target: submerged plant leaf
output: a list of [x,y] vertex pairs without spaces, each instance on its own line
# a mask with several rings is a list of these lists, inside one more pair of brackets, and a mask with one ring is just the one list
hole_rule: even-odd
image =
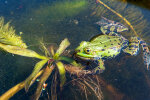
[[6,92],[0,96],[0,100],[8,100],[18,92],[22,89],[24,88],[25,82],[24,80],[23,82],[21,82],[10,89]]
[[65,68],[62,62],[58,61],[60,62],[56,62],[57,67],[59,71],[60,77],[60,86],[61,88],[64,84],[66,80],[65,73]]
[[54,52],[54,46],[50,46],[50,52],[53,57],[55,53]]
[[47,57],[50,56],[50,53],[43,42],[44,41],[40,41],[41,47],[43,51],[44,49],[44,52]]
[[70,43],[66,37],[61,43],[54,56],[54,59],[58,59],[58,58],[64,51],[70,44]]
[[[25,81],[23,81],[14,86],[6,92],[0,96],[0,100],[8,100],[18,92],[25,87]],[[41,70],[34,78],[34,80],[42,74],[44,70]],[[32,82],[33,84],[33,81]]]
[[43,73],[45,69],[43,67],[43,69],[39,71],[37,75],[33,78],[30,84],[31,86],[42,73],[43,75]]
[[61,60],[65,61],[73,65],[74,66],[82,68],[85,68],[80,64],[78,63],[74,60],[68,57],[62,56],[61,57],[60,55],[59,60]]
[[4,18],[2,17],[0,17],[0,43],[4,43],[2,44],[17,46],[23,48],[27,48],[27,45],[22,41],[21,37],[16,35],[15,33],[15,29],[14,31],[13,26],[12,28],[9,24],[9,21],[8,23],[4,25]]
[[49,66],[46,67],[41,77],[40,78],[36,91],[36,93],[34,95],[34,100],[38,100],[42,91],[42,89],[43,85],[48,78],[51,74],[54,68],[54,67],[52,64],[49,68]]
[[22,48],[16,46],[6,45],[0,43],[0,48],[1,48],[6,51],[10,53],[19,55],[29,57],[33,57],[41,59],[47,59],[47,57],[39,55],[39,54],[34,51],[28,49]]
[[33,71],[30,76],[26,79],[25,84],[25,90],[28,91],[28,90],[31,85],[33,79],[38,73],[44,65],[48,60],[49,59],[44,59],[46,60],[42,60],[36,64],[33,70]]

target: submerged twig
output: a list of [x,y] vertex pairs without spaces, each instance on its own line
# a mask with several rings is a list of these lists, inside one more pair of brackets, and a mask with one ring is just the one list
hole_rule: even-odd
[[45,68],[43,73],[41,77],[40,76],[40,80],[37,87],[36,92],[34,95],[34,100],[38,100],[42,91],[42,89],[43,85],[48,78],[51,74],[54,68],[53,64],[52,66],[48,66]]
[[24,88],[25,84],[25,81],[24,81],[20,83],[10,89],[1,96],[0,95],[0,100],[8,100],[9,99],[19,91]]
[[[1,96],[0,95],[0,100],[8,100],[9,99],[22,89],[25,87],[25,81],[21,82],[16,85],[10,89]],[[34,78],[34,79],[40,76],[43,72],[43,70],[41,70]]]
[[57,100],[57,74],[59,73],[55,72],[52,79],[51,86],[51,100]]

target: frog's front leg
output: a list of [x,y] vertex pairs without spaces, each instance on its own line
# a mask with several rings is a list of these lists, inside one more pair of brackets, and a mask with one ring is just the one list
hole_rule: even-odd
[[149,48],[147,46],[146,42],[145,42],[141,39],[137,37],[131,37],[131,39],[129,41],[129,46],[127,48],[123,49],[123,51],[130,54],[135,56],[136,55],[138,54],[139,48],[139,44],[141,44],[143,50],[143,54],[144,64],[147,65],[147,70],[149,68],[150,62],[150,55]]
[[102,73],[105,69],[104,62],[104,60],[100,59],[98,61],[98,66],[92,70],[92,74],[98,74]]

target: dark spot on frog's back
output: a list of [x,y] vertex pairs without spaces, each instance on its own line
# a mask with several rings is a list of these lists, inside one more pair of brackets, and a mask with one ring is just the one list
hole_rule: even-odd
[[122,39],[119,39],[119,41],[122,41]]
[[134,45],[130,45],[130,47],[139,48],[138,46]]
[[113,55],[114,58],[116,55]]
[[101,49],[101,51],[105,51],[105,49]]

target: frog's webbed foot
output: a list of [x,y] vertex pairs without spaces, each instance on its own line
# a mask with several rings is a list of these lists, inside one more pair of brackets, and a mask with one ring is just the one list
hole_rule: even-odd
[[143,55],[144,63],[147,67],[147,70],[149,70],[150,62],[150,53],[148,53],[144,52]]
[[143,55],[144,63],[147,67],[148,70],[150,63],[150,52],[148,47],[147,46],[146,42],[145,42],[141,39],[137,37],[131,37],[131,39],[129,41],[129,46],[127,48],[123,49],[123,51],[132,55],[137,55],[139,50],[139,44],[141,44],[143,51]]
[[104,62],[102,59],[99,59],[98,62],[99,62],[98,66],[91,71],[93,75],[94,74],[98,74],[102,73],[105,69]]
[[118,34],[116,33],[121,32],[128,30],[128,28],[122,24],[121,23],[110,20],[107,19],[107,18],[101,17],[103,18],[99,21],[95,23],[101,26],[100,30],[104,33],[103,34],[107,35],[116,36],[117,35],[118,37]]

